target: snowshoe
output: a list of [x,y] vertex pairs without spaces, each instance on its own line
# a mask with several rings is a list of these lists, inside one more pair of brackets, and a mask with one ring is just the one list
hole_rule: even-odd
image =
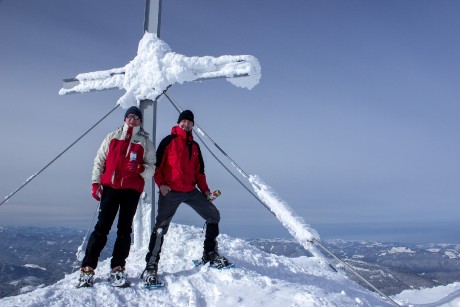
[[94,283],[94,276],[95,274],[93,268],[92,268],[88,266],[86,267],[82,267],[81,270],[79,278],[79,282],[77,286],[77,288],[88,287],[92,287]]
[[202,258],[199,260],[193,260],[193,262],[196,266],[203,265],[209,262],[209,266],[212,268],[219,269],[226,269],[230,268],[234,266],[234,264],[229,262],[228,259],[223,256],[220,256],[217,251],[210,251],[212,252],[204,253]]
[[113,268],[110,274],[109,278],[109,282],[115,287],[119,287],[123,288],[131,286],[130,285],[130,283],[127,278],[124,267],[118,266],[114,268]]
[[154,289],[164,287],[164,283],[158,280],[157,267],[155,266],[153,267],[147,267],[141,275],[141,279],[142,277],[144,281],[144,285],[146,289]]

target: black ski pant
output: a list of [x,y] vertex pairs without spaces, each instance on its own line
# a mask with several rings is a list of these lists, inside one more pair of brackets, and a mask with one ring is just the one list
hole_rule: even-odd
[[208,200],[198,189],[188,192],[182,192],[170,191],[164,196],[160,193],[158,201],[158,211],[155,225],[152,232],[146,257],[147,267],[155,265],[156,267],[160,259],[161,248],[164,240],[164,236],[167,232],[172,219],[178,208],[181,203],[186,203],[206,221],[206,232],[204,244],[204,252],[206,253],[210,251],[217,250],[217,244],[216,239],[219,234],[218,224],[220,221],[220,213],[213,203]]
[[94,229],[89,238],[84,258],[82,262],[82,267],[91,266],[94,270],[97,266],[99,257],[102,250],[107,242],[107,238],[115,218],[118,212],[117,235],[113,250],[111,262],[111,268],[118,266],[124,267],[130,250],[132,227],[133,220],[141,193],[132,189],[115,189],[108,186],[104,186],[99,209],[98,221]]

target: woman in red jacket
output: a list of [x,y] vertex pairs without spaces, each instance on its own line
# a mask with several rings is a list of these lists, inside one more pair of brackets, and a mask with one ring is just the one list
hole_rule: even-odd
[[96,154],[92,174],[92,195],[100,204],[98,221],[89,239],[82,265],[79,287],[92,286],[93,282],[94,270],[97,266],[99,256],[107,241],[107,237],[118,212],[117,237],[114,245],[111,263],[112,270],[110,277],[113,285],[122,287],[128,285],[125,272],[126,259],[129,254],[131,242],[132,224],[140,196],[144,189],[145,180],[153,176],[155,160],[155,149],[146,132],[141,128],[142,114],[139,108],[133,106],[126,111],[123,126],[107,135]]
[[204,263],[210,262],[210,265],[220,268],[230,265],[227,259],[218,253],[216,238],[219,234],[220,212],[208,198],[211,193],[208,187],[204,170],[204,164],[199,145],[193,139],[192,130],[194,123],[194,114],[189,110],[184,110],[178,118],[178,125],[173,127],[171,134],[163,139],[158,146],[154,179],[159,188],[160,192],[158,203],[158,212],[155,225],[152,232],[149,245],[149,250],[146,256],[147,265],[143,275],[147,285],[154,285],[158,283],[157,272],[164,236],[167,232],[171,221],[180,204],[184,202],[197,212],[206,222],[206,231],[202,261]]

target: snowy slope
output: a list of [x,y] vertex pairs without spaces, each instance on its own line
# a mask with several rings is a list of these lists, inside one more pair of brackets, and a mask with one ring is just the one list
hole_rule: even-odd
[[79,272],[70,274],[56,284],[21,295],[0,300],[0,306],[115,306],[119,305],[140,306],[312,306],[391,306],[388,302],[346,278],[343,274],[335,272],[315,257],[289,258],[266,253],[252,246],[244,240],[232,238],[226,235],[219,235],[220,251],[235,263],[236,267],[228,270],[214,270],[206,266],[194,268],[191,259],[201,256],[203,235],[201,228],[172,224],[165,240],[159,272],[166,284],[165,288],[154,290],[145,290],[139,277],[144,267],[145,250],[132,250],[127,265],[127,271],[133,284],[131,288],[123,289],[114,288],[106,281],[109,271],[109,260],[101,261],[96,271],[98,278],[93,289],[75,289]]

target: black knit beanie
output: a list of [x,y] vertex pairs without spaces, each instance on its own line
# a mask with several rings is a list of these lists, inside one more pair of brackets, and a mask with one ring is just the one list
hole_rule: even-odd
[[133,114],[139,116],[142,122],[142,114],[141,110],[137,107],[135,106],[131,106],[133,107],[128,108],[125,114],[125,118],[124,116],[125,120],[129,114]]
[[194,114],[189,110],[184,110],[184,111],[180,113],[177,123],[179,123],[183,120],[188,120],[194,123]]

